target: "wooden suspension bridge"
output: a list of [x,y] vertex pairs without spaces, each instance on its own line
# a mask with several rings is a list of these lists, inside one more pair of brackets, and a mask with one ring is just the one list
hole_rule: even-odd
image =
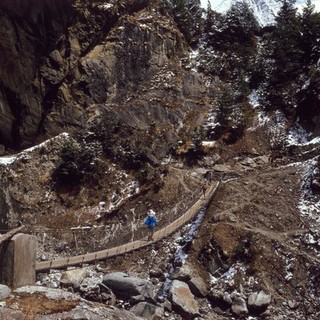
[[219,181],[211,184],[206,191],[204,195],[201,195],[199,199],[181,216],[170,224],[155,232],[152,240],[148,241],[147,237],[115,247],[91,253],[53,260],[43,261],[36,263],[36,271],[42,271],[52,269],[58,269],[70,266],[79,265],[105,259],[133,251],[152,244],[166,237],[174,232],[189,221],[193,219],[199,211],[202,208],[208,204],[220,186],[221,181]]

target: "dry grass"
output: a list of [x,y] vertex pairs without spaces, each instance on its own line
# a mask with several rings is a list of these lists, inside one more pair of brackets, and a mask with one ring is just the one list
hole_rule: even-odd
[[56,313],[70,311],[76,307],[80,303],[76,300],[55,300],[49,299],[44,295],[39,293],[34,295],[24,294],[14,296],[16,297],[5,300],[7,308],[12,308],[21,310],[26,316],[24,320],[32,320],[37,315],[53,314]]

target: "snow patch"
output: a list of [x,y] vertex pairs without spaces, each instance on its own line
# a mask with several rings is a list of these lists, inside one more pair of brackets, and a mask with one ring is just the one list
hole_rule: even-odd
[[33,152],[33,151],[41,148],[47,144],[52,141],[68,138],[70,134],[66,133],[62,133],[57,136],[47,140],[35,146],[28,148],[21,152],[15,155],[10,156],[6,156],[0,157],[0,165],[8,165],[12,164],[15,160],[20,159],[22,158],[27,159],[30,157],[29,153]]

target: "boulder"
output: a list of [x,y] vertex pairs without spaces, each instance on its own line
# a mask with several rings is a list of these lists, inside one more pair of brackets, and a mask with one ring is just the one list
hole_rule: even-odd
[[190,289],[193,294],[198,297],[205,297],[208,293],[208,287],[204,281],[201,277],[193,277],[188,283]]
[[150,281],[131,276],[125,273],[119,272],[114,272],[104,276],[102,283],[111,289],[117,297],[125,300],[130,298],[134,296],[141,296],[147,299],[153,299],[154,291],[154,286]]
[[131,308],[130,311],[137,315],[138,316],[148,320],[159,320],[163,319],[164,313],[164,309],[163,307],[159,307],[153,304],[146,302],[140,302]]
[[20,320],[25,320],[26,318],[26,316],[22,311],[18,310],[14,310],[7,308],[0,308],[0,319]]
[[186,283],[183,282],[178,280],[174,280],[171,285],[170,292],[171,298],[173,305],[177,307],[185,313],[189,315],[195,315],[199,314],[199,307],[189,287]]
[[189,264],[185,263],[180,267],[176,269],[174,273],[169,277],[174,280],[178,280],[186,282],[190,280],[192,277],[193,270]]
[[83,281],[87,275],[88,274],[88,270],[86,268],[82,268],[80,269],[76,269],[63,272],[60,279],[60,283],[61,287],[71,287],[75,289],[78,289]]
[[11,293],[11,289],[7,286],[2,284],[0,284],[0,299],[5,299],[9,297]]
[[263,312],[268,306],[271,302],[271,295],[266,293],[262,290],[258,291],[260,292],[255,292],[251,294],[250,295],[248,299],[248,305],[249,309],[251,309],[255,311],[258,311]]
[[246,316],[248,314],[248,310],[246,302],[244,298],[239,295],[237,296],[235,296],[232,300],[232,304],[231,309],[234,314],[240,317]]
[[223,300],[226,304],[230,305],[232,304],[232,300],[231,295],[227,292],[226,291],[223,295]]

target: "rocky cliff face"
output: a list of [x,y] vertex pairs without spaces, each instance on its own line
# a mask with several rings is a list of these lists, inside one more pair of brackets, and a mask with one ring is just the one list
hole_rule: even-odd
[[23,143],[30,143],[38,131],[44,110],[44,104],[47,90],[40,72],[40,68],[44,59],[55,46],[57,40],[66,29],[71,8],[70,2],[60,1],[44,1],[40,3],[33,1],[2,1],[0,5],[1,43],[1,62],[0,71],[1,83],[0,87],[1,113],[1,142],[8,147],[15,147]]
[[40,6],[33,1],[2,1],[0,8],[1,39],[0,94],[1,108],[0,121],[1,127],[0,142],[8,148],[18,148],[32,144],[36,141],[56,135],[64,131],[73,131],[77,128],[85,126],[87,121],[104,112],[121,115],[124,121],[142,127],[155,120],[170,128],[171,134],[177,132],[180,124],[190,119],[190,114],[197,122],[196,111],[205,106],[205,88],[200,77],[181,67],[180,60],[187,51],[184,39],[169,16],[158,6],[156,1],[137,0],[133,1],[110,1],[106,3],[99,1],[56,1],[43,1]]

